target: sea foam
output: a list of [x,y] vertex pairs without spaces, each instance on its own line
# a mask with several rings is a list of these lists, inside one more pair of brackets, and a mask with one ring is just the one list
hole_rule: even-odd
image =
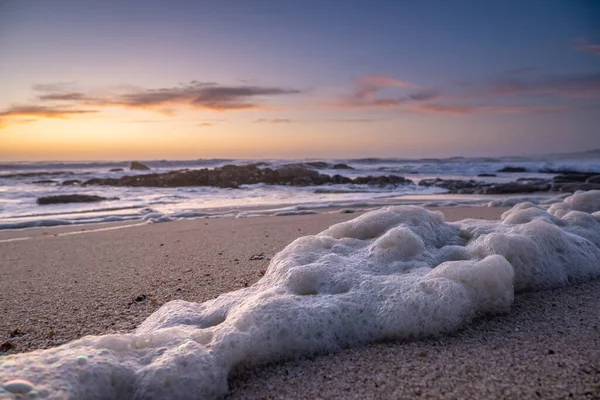
[[520,203],[505,213],[500,221],[466,220],[454,223],[445,223],[443,214],[412,206],[394,206],[366,213],[355,219],[335,225],[317,235],[298,238],[273,258],[263,278],[253,286],[225,294],[201,304],[182,301],[170,301],[153,314],[132,333],[85,337],[57,348],[0,357],[0,398],[153,399],[159,398],[180,399],[216,398],[227,393],[227,376],[236,366],[259,364],[303,355],[329,352],[378,340],[419,338],[455,330],[479,315],[509,312],[515,292],[553,288],[600,277],[600,191],[573,194],[546,209],[531,203]]

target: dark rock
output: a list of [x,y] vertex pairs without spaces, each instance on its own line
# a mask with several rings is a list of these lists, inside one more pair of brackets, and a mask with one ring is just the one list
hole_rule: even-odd
[[308,162],[303,164],[305,165],[313,168],[320,169],[324,169],[329,167],[329,164],[325,162],[319,161],[315,162]]
[[354,184],[381,185],[389,185],[408,184],[413,183],[412,181],[403,177],[398,176],[394,175],[389,175],[387,176],[374,176],[358,177],[353,180]]
[[337,174],[333,176],[322,174],[317,171],[298,164],[290,164],[277,169],[265,168],[261,169],[253,165],[240,166],[232,165],[227,165],[219,168],[194,170],[183,170],[132,176],[125,176],[118,178],[93,178],[83,183],[83,185],[137,186],[144,187],[173,187],[196,186],[212,186],[226,188],[236,188],[240,185],[263,183],[273,185],[307,186],[329,184],[347,184],[392,185],[409,184],[413,182],[400,176],[393,175],[376,177],[371,176],[352,179]]
[[348,184],[353,183],[353,180],[347,177],[342,176],[342,175],[337,174],[332,177],[331,178],[331,183],[338,184]]
[[493,184],[489,186],[482,188],[480,193],[485,194],[504,194],[525,193],[544,192],[549,190],[551,185],[549,181],[545,181],[538,183],[529,183],[525,182],[514,182],[497,184]]
[[595,173],[587,173],[578,172],[574,173],[568,173],[555,176],[552,180],[554,182],[585,182],[590,178],[596,175]]
[[37,199],[37,204],[39,205],[58,204],[67,203],[90,202],[94,202],[106,200],[118,200],[118,198],[107,198],[99,196],[92,195],[72,194],[70,195],[59,195],[53,196],[41,197]]
[[596,175],[589,177],[586,181],[586,183],[600,183],[600,175]]
[[557,185],[553,183],[552,190],[556,191],[565,192],[574,192],[580,190],[584,191],[593,190],[600,190],[600,183],[566,183]]
[[62,182],[62,185],[67,186],[80,185],[81,183],[81,181],[79,180],[67,180]]
[[481,177],[498,177],[496,176],[498,175],[494,174],[482,173],[484,174],[479,174],[476,176]]
[[45,184],[56,183],[56,181],[47,179],[45,180],[40,180],[32,182],[35,184]]
[[556,169],[545,168],[538,170],[539,173],[558,174],[580,174],[582,173],[587,174],[596,175],[600,174],[600,171],[592,172],[583,172],[567,169]]
[[518,167],[506,166],[505,167],[497,171],[497,172],[514,173],[519,173],[526,172],[526,169],[522,167]]
[[141,163],[136,161],[132,161],[130,165],[130,169],[133,170],[149,170],[151,169],[147,166]]
[[421,180],[418,184],[419,186],[434,187],[438,187],[446,189],[451,193],[455,193],[468,194],[475,193],[475,190],[486,185],[484,182],[472,180],[464,181],[466,180],[446,180],[438,178],[433,179],[427,179]]
[[122,172],[125,170],[122,168],[113,168],[108,171],[110,172]]
[[346,164],[342,163],[338,163],[333,165],[332,169],[339,169],[354,170],[354,168]]

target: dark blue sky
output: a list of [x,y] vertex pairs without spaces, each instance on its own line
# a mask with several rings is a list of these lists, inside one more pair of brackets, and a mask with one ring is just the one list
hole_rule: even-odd
[[[138,1],[10,0],[0,3],[0,120],[1,134],[16,139],[24,130],[35,136],[54,135],[61,144],[60,128],[81,129],[80,119],[140,120],[141,111],[179,128],[197,142],[192,127],[203,124],[224,137],[220,155],[245,153],[228,145],[236,131],[268,141],[268,132],[285,131],[302,139],[298,155],[308,155],[321,137],[323,146],[330,146],[331,120],[339,121],[358,144],[361,133],[370,135],[378,143],[367,150],[375,155],[411,148],[420,155],[460,152],[462,147],[434,148],[435,136],[457,135],[457,140],[469,140],[469,153],[511,153],[511,146],[521,152],[554,151],[566,146],[570,150],[599,147],[600,49],[600,2],[587,0],[472,1],[448,0],[398,1],[305,0]],[[515,141],[498,148],[499,124],[515,129]],[[330,148],[331,155],[354,154],[359,148],[355,149]],[[166,95],[149,99],[147,93],[160,88]],[[461,136],[458,132],[477,129],[477,136]],[[258,133],[256,120],[281,122],[263,125]],[[217,113],[219,123],[205,122]],[[122,127],[124,137],[132,133]],[[259,156],[255,148],[247,154]],[[263,155],[276,155],[276,149]],[[203,83],[214,85],[209,91]]]

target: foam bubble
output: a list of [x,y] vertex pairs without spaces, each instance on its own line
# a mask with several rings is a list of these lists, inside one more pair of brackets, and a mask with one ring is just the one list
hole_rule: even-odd
[[335,225],[317,235],[299,238],[274,257],[264,277],[254,285],[200,304],[178,300],[167,303],[140,325],[134,333],[86,337],[56,348],[0,358],[0,385],[26,381],[30,386],[16,386],[17,390],[30,388],[37,398],[104,398],[127,399],[168,398],[173,399],[214,398],[226,394],[228,373],[238,365],[257,364],[303,355],[328,352],[383,339],[416,338],[453,331],[479,315],[509,312],[515,292],[558,287],[600,276],[600,191],[575,194],[550,207],[550,213],[533,203],[519,203],[504,214],[501,221],[467,220],[454,223],[445,223],[443,214],[412,206],[389,207],[364,214],[353,220]]

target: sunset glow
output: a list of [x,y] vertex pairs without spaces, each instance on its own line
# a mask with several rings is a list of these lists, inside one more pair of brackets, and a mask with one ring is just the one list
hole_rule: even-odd
[[599,10],[596,3],[584,1],[551,1],[541,9],[538,3],[510,4],[468,1],[350,2],[275,2],[269,1],[177,2],[93,2],[93,6],[70,0],[42,1],[8,1],[0,6],[0,160],[172,159],[218,157],[246,158],[380,156],[410,157],[527,154],[585,150],[600,146],[600,87],[599,26],[592,16]]

